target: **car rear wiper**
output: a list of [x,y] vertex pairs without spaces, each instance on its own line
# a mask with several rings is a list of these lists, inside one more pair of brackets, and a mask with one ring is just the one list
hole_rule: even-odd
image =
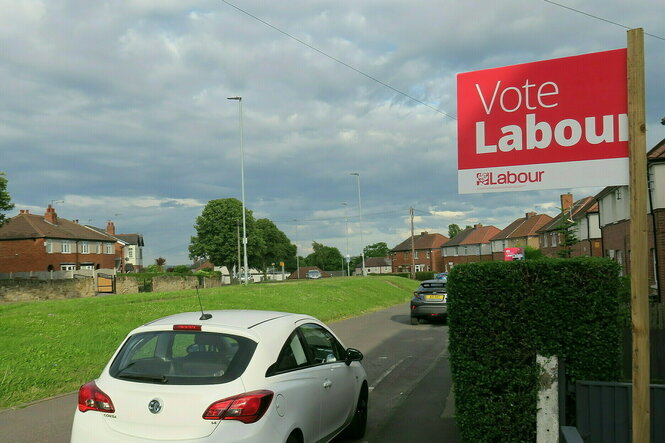
[[130,380],[148,381],[161,383],[164,384],[168,383],[168,378],[163,375],[153,375],[131,374],[118,374],[117,377],[120,378]]

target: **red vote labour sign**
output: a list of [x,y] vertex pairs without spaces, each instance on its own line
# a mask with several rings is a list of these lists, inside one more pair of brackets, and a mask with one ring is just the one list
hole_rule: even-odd
[[625,48],[609,51],[459,74],[457,79],[458,111],[458,184],[460,193],[473,193],[618,185],[628,184],[627,52]]

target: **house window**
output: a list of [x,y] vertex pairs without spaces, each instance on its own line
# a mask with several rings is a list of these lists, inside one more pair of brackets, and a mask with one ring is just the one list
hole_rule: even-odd
[[133,247],[129,246],[131,247],[128,247],[128,258],[132,259],[134,254]]
[[464,246],[464,255],[467,256],[468,254],[468,247],[466,246]]
[[61,244],[61,252],[64,253],[71,253],[71,245],[70,241],[66,240],[63,240]]
[[548,241],[547,234],[544,234],[542,237],[543,247],[548,247]]
[[80,243],[81,253],[84,254],[89,254],[89,244],[87,241],[83,241]]
[[552,247],[556,247],[557,245],[557,234],[556,232],[552,232],[551,235],[551,239],[552,239],[551,243]]
[[51,239],[46,239],[45,242],[45,247],[46,253],[50,253],[49,254],[53,252],[53,244]]
[[96,242],[95,245],[95,252],[96,254],[100,254],[102,250],[102,246],[101,242]]
[[61,264],[60,267],[61,270],[66,271],[71,271],[76,270],[76,265],[74,264]]
[[429,250],[427,250],[426,253],[426,258],[429,259],[431,255]]
[[418,252],[416,249],[414,252],[414,259],[418,259]]
[[95,269],[94,264],[85,264],[80,266],[80,269],[93,270]]
[[114,252],[113,243],[105,243],[105,254],[113,254]]

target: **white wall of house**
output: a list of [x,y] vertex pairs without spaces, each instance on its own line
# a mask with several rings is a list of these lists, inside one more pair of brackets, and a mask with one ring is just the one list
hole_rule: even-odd
[[630,198],[629,193],[628,186],[621,186],[604,196],[599,200],[600,226],[604,226],[624,220],[629,219],[629,202]]
[[136,267],[142,267],[143,265],[142,248],[137,245],[126,244],[123,248],[123,257],[125,264],[130,264]]
[[652,195],[653,205],[655,209],[665,208],[665,163],[661,163],[657,164],[652,164],[649,168],[649,173],[651,181]]
[[599,213],[589,213],[584,218],[577,220],[575,227],[576,233],[575,231],[576,236],[579,241],[587,240],[595,238],[601,238],[601,232],[599,218]]

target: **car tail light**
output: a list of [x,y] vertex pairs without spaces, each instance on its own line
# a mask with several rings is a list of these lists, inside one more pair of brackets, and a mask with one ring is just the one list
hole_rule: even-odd
[[416,291],[415,293],[414,291],[414,297],[420,300],[424,299],[423,298],[423,294],[420,293]]
[[245,393],[230,397],[217,401],[209,406],[203,415],[203,418],[209,420],[238,420],[244,423],[253,423],[259,420],[264,414],[268,408],[273,398],[273,392],[266,390],[259,390]]
[[81,386],[79,390],[78,401],[78,407],[79,411],[84,412],[91,410],[95,411],[111,413],[115,412],[114,406],[109,396],[97,387],[94,381]]

